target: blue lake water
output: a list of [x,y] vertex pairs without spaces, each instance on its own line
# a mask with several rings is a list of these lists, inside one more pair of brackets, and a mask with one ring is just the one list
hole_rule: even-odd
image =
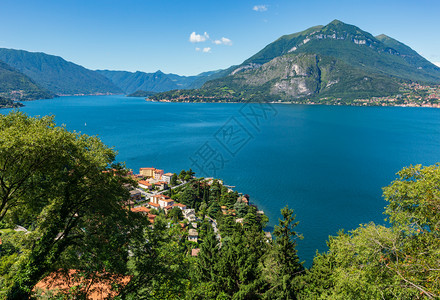
[[54,114],[58,125],[65,124],[68,129],[99,136],[106,144],[115,148],[119,153],[117,159],[136,171],[141,167],[152,166],[174,172],[192,167],[200,176],[213,175],[223,179],[226,184],[235,186],[236,190],[250,195],[252,201],[270,217],[270,227],[277,223],[280,209],[286,205],[294,209],[300,223],[297,229],[305,237],[298,245],[300,258],[309,266],[316,250],[325,251],[327,236],[336,234],[339,229],[351,230],[362,223],[373,222],[384,224],[383,210],[386,204],[382,197],[382,187],[387,185],[396,177],[395,173],[405,166],[418,163],[429,165],[440,161],[440,110],[431,108],[367,107],[327,106],[237,104],[169,103],[146,102],[141,98],[129,98],[122,96],[86,96],[82,97],[62,97],[57,99],[28,102],[21,110],[32,116]]

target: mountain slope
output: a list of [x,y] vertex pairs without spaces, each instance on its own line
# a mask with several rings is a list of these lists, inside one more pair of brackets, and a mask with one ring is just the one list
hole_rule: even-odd
[[139,90],[149,91],[156,92],[161,92],[169,90],[178,88],[177,84],[170,79],[167,75],[160,71],[153,73],[146,73],[138,71],[133,73],[132,72],[122,71],[96,70],[100,74],[101,74],[109,79],[125,93],[129,94]]
[[60,57],[41,53],[37,53],[11,49],[0,48],[0,59],[16,69],[28,76],[39,85],[54,93],[59,95],[64,94],[86,94],[109,93],[120,93],[123,92],[108,79],[100,74],[73,63],[67,61]]
[[212,79],[219,71],[205,72],[195,76],[182,76],[174,74],[166,74],[160,71],[153,73],[147,73],[138,71],[136,72],[118,71],[102,70],[97,70],[95,71],[103,75],[109,79],[123,91],[127,94],[130,94],[140,90],[144,91],[161,92],[176,89],[186,89],[199,88],[208,80]]
[[358,98],[380,97],[398,93],[400,85],[395,79],[382,75],[369,73],[353,67],[335,58],[303,53],[298,54],[290,53],[273,59],[258,68],[241,72],[227,77],[209,81],[199,90],[170,91],[152,96],[149,99],[160,100],[216,101],[259,101],[263,99],[267,101],[295,101],[300,99],[322,97],[343,98],[345,102]]
[[44,99],[53,98],[53,94],[46,90],[40,87],[36,84],[29,78],[5,63],[0,60],[0,95],[3,100],[3,105],[7,99],[12,100],[23,100],[21,101],[29,100]]
[[409,47],[395,40],[383,35],[376,37],[354,26],[336,20],[325,26],[316,26],[301,32],[281,37],[239,65],[222,72],[223,77],[208,81],[198,91],[178,91],[155,95],[150,98],[158,100],[163,99],[178,101],[242,101],[279,100],[300,102],[304,99],[322,100],[343,98],[343,102],[361,98],[382,97],[399,94],[404,82],[440,83],[440,69],[422,57]]
[[403,79],[434,83],[440,83],[440,69],[422,57],[409,47],[386,36],[381,36],[377,38],[355,26],[346,24],[340,21],[336,20],[325,26],[316,26],[295,34],[284,36],[273,42],[238,66],[231,74],[244,70],[254,68],[269,61],[274,58],[289,53],[312,53],[337,58],[353,66],[368,70],[368,71],[398,77]]

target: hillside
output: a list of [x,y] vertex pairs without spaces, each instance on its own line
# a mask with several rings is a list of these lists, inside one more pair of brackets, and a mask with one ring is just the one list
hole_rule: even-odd
[[223,77],[208,81],[199,89],[195,91],[181,90],[158,94],[151,98],[158,100],[189,101],[257,101],[263,99],[271,101],[291,101],[300,102],[304,99],[325,100],[329,98],[342,98],[342,104],[360,98],[382,97],[400,94],[403,82],[420,82],[432,84],[440,84],[440,68],[432,64],[406,45],[384,35],[376,37],[354,26],[336,20],[325,26],[316,26],[301,32],[281,37],[245,61],[241,65],[232,67],[220,73]]
[[0,104],[0,107],[10,106],[14,103],[6,100],[18,100],[22,101],[31,100],[53,98],[53,94],[46,90],[40,87],[28,77],[13,68],[0,60],[0,96],[2,100]]
[[242,70],[256,67],[269,61],[276,57],[289,53],[312,53],[337,58],[355,67],[361,68],[371,72],[380,73],[405,79],[433,83],[440,83],[440,69],[422,57],[408,46],[384,35],[376,37],[354,26],[335,20],[327,25],[313,27],[301,32],[281,37],[248,59],[230,73],[234,74]]
[[219,100],[230,101],[259,101],[262,97],[267,101],[276,101],[280,100],[289,101],[314,97],[318,95],[322,97],[336,97],[350,100],[360,97],[376,97],[385,96],[399,91],[399,85],[397,81],[386,76],[364,72],[337,59],[313,54],[288,54],[276,58],[258,68],[238,73],[234,75],[207,82],[200,90],[186,91],[172,91],[155,95],[149,98],[157,100],[175,100],[181,97],[188,97],[181,100],[196,101],[215,101]]
[[218,71],[205,72],[195,76],[182,76],[175,74],[166,74],[160,71],[153,73],[147,73],[138,71],[136,72],[118,71],[104,70],[97,70],[97,72],[103,75],[109,79],[125,93],[127,94],[131,94],[137,91],[143,91],[162,92],[177,89],[186,89],[199,88],[208,80],[212,79]]
[[35,83],[57,95],[90,94],[123,93],[120,89],[113,84],[110,80],[98,73],[87,69],[79,65],[67,61],[60,57],[41,53],[37,53],[19,50],[0,48],[0,59],[9,65],[31,78]]

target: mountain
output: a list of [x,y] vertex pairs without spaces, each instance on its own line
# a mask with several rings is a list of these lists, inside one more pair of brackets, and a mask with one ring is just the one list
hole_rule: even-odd
[[161,92],[177,89],[186,89],[199,88],[208,80],[212,79],[218,71],[205,72],[195,76],[182,76],[174,74],[166,74],[160,71],[153,73],[147,73],[139,71],[135,72],[119,71],[103,70],[98,70],[96,71],[109,79],[125,93],[130,94],[140,90],[144,91]]
[[2,103],[0,106],[10,106],[11,103],[6,104],[6,100],[19,100],[24,101],[29,100],[44,99],[53,98],[53,94],[43,88],[39,86],[27,76],[19,72],[4,62],[0,61],[0,96],[2,99]]
[[240,65],[232,67],[222,72],[223,77],[208,81],[198,91],[176,91],[154,95],[152,99],[185,99],[195,101],[211,101],[217,97],[226,101],[237,101],[265,99],[272,100],[291,100],[309,98],[324,98],[328,97],[350,99],[369,97],[378,97],[398,94],[401,83],[411,81],[440,84],[440,68],[429,62],[406,45],[384,35],[376,37],[354,26],[335,20],[325,26],[319,25],[298,33],[282,36],[245,61]]
[[139,90],[149,91],[156,92],[161,92],[179,88],[178,87],[177,84],[167,76],[167,75],[160,71],[153,73],[146,73],[138,71],[136,72],[119,71],[101,70],[97,70],[98,73],[106,77],[112,81],[112,83],[119,87],[124,93],[129,94],[133,93]]
[[253,56],[248,59],[231,73],[237,72],[247,68],[251,68],[265,63],[276,57],[289,53],[313,53],[337,58],[349,64],[369,71],[397,77],[404,79],[435,83],[440,82],[440,69],[422,57],[409,47],[395,40],[384,35],[375,37],[355,26],[343,23],[337,19],[325,26],[316,26],[299,33],[284,36],[269,45]]
[[112,83],[109,79],[98,73],[87,69],[79,65],[67,61],[60,57],[51,55],[20,50],[0,48],[0,60],[3,61],[29,77],[36,83],[42,87],[58,95],[69,94],[67,95],[80,94],[93,94],[122,93],[122,91]]

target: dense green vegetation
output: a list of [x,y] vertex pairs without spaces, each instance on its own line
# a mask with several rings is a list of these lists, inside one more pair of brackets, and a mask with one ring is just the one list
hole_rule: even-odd
[[15,108],[23,106],[21,103],[12,101],[12,100],[1,97],[0,98],[0,108]]
[[[39,281],[50,274],[76,270],[77,288],[61,289],[56,297],[60,299],[82,299],[93,292],[83,279],[92,279],[98,282],[111,281],[115,299],[406,299],[437,298],[440,294],[440,166],[411,166],[400,171],[396,180],[384,189],[384,197],[388,204],[385,211],[390,227],[366,224],[348,233],[342,231],[336,236],[329,239],[327,253],[317,253],[311,269],[305,269],[296,251],[296,245],[302,237],[295,232],[297,223],[293,210],[287,207],[281,210],[281,216],[273,231],[273,240],[263,232],[269,219],[234,191],[230,190],[219,181],[196,178],[190,169],[172,177],[186,180],[186,184],[169,191],[172,198],[194,209],[198,220],[190,222],[183,220],[181,211],[174,209],[167,214],[157,210],[153,226],[143,214],[133,213],[124,207],[130,192],[123,186],[134,183],[122,165],[113,163],[116,153],[96,138],[68,131],[55,125],[52,117],[32,118],[18,112],[0,116],[0,278],[0,295],[7,299],[27,299],[31,297],[48,297],[33,288]],[[199,242],[188,241],[188,232],[196,226]],[[196,248],[200,249],[197,256],[190,255]],[[123,285],[118,278],[129,279]]]
[[[53,98],[53,94],[35,84],[31,79],[16,70],[0,60],[0,96],[2,100],[0,107],[9,107],[14,106],[14,104],[11,100],[21,101]],[[16,107],[18,105],[20,104],[15,104]]]
[[40,86],[57,95],[67,94],[71,95],[76,94],[122,93],[123,92],[108,79],[102,75],[78,65],[67,61],[60,57],[41,53],[37,53],[11,49],[0,48],[0,60],[6,63],[29,77]]

